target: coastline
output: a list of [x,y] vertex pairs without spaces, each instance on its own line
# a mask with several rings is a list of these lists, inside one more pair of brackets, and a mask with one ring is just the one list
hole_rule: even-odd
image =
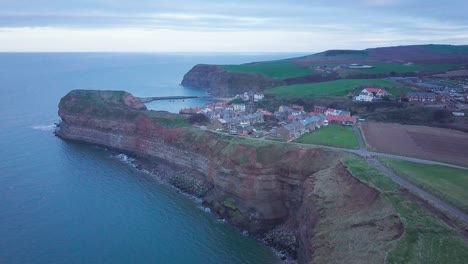
[[[230,222],[229,219],[224,218],[215,212],[203,199],[203,198],[194,193],[188,191],[179,185],[175,184],[172,180],[181,174],[187,174],[188,172],[182,168],[178,168],[164,160],[151,161],[137,156],[131,153],[124,153],[118,150],[110,149],[104,146],[99,146],[105,149],[112,152],[114,157],[118,158],[122,162],[134,168],[140,172],[147,174],[159,184],[163,184],[172,188],[179,193],[188,197],[196,204],[200,204],[200,209],[208,213],[217,219],[217,220],[228,224],[244,235],[252,238],[270,248],[278,259],[278,263],[287,264],[297,264],[297,258],[295,259],[292,255],[297,256],[297,252],[288,252],[283,249],[276,247],[272,242],[284,238],[287,234],[276,231],[277,232],[268,232],[264,234],[252,234]],[[78,143],[83,144],[82,142],[77,141]]]

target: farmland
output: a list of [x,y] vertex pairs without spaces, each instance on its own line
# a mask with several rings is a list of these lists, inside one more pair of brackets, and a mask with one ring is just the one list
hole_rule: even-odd
[[363,131],[367,142],[371,148],[377,151],[432,160],[458,164],[468,166],[468,134],[463,132],[447,129],[423,126],[404,125],[391,123],[376,123],[368,122],[362,124]]
[[294,141],[300,143],[323,145],[339,147],[356,149],[360,147],[359,146],[357,139],[352,128],[350,127],[345,127],[337,125],[331,125],[304,135],[296,140]]
[[386,259],[386,263],[464,263],[468,257],[468,247],[460,235],[429,213],[426,210],[406,196],[396,183],[369,165],[366,161],[361,158],[351,158],[344,161],[344,163],[355,177],[368,185],[378,189],[385,198],[392,203],[393,206],[398,213],[404,225],[405,231],[403,236],[398,242],[395,249],[389,252]]
[[350,79],[348,80],[339,80],[327,82],[317,83],[300,84],[276,87],[268,90],[264,93],[275,95],[279,98],[294,98],[315,97],[338,96],[345,96],[351,92],[358,92],[356,89],[357,86],[378,86],[387,89],[392,94],[396,94],[400,91],[409,91],[409,89],[392,81],[377,79]]
[[356,72],[367,74],[378,74],[399,73],[415,72],[422,71],[446,71],[450,70],[455,69],[461,65],[455,64],[415,64],[407,65],[399,63],[380,63],[378,64],[372,64],[373,68],[366,69],[354,70]]
[[297,65],[290,61],[271,61],[273,62],[255,63],[236,65],[223,65],[222,68],[227,71],[235,72],[250,73],[256,73],[264,75],[268,77],[282,79],[303,76],[313,74],[313,71],[305,67]]
[[431,165],[415,163],[401,160],[383,159],[382,157],[381,161],[402,177],[439,197],[468,212],[468,192],[465,191],[468,190],[468,170],[459,169],[436,165]]

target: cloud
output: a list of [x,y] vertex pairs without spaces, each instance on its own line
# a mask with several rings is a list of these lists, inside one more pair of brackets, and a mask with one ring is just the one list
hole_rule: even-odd
[[[277,0],[266,0],[252,1],[242,0],[230,1],[224,0],[212,1],[200,0],[184,1],[180,0],[166,1],[140,0],[72,0],[64,1],[42,0],[28,1],[24,0],[8,1],[0,1],[0,41],[0,50],[10,50],[15,47],[22,50],[49,50],[48,45],[60,50],[95,50],[103,50],[106,46],[99,43],[109,43],[110,50],[133,51],[209,51],[208,48],[220,51],[299,51],[314,51],[330,48],[363,48],[378,45],[416,44],[423,42],[468,43],[468,18],[464,10],[468,9],[468,2],[455,0],[450,5],[432,0],[425,1],[423,6],[415,0],[361,0],[351,1],[329,0],[316,0],[313,5],[307,0],[298,0],[293,3]],[[65,36],[76,41],[85,38],[94,45],[84,44],[80,45],[64,40]],[[119,32],[131,39],[138,39],[139,43],[120,38]],[[118,44],[112,43],[106,39],[123,42]],[[62,45],[54,44],[52,40],[61,40],[56,42]]]

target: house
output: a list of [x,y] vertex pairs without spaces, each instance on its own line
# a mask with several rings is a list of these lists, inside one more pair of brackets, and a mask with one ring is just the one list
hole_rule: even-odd
[[436,96],[434,93],[418,92],[411,92],[407,94],[408,101],[411,102],[433,102],[436,100]]
[[233,107],[234,111],[239,112],[245,112],[246,110],[246,105],[244,104],[233,104]]
[[279,107],[279,112],[283,112],[290,113],[294,112],[294,111],[291,107],[282,105],[282,106]]
[[227,122],[223,119],[213,119],[208,126],[208,129],[215,130],[220,130],[224,128],[226,123]]
[[337,116],[351,116],[351,113],[349,111],[339,110],[331,108],[329,108],[324,112],[325,116],[330,116],[328,115]]
[[355,100],[358,101],[371,102],[381,98],[389,95],[388,92],[382,89],[378,88],[366,88],[362,90],[359,95],[355,97]]
[[324,125],[323,124],[324,119],[323,119],[318,116],[313,116],[299,121],[309,132],[317,129]]
[[349,124],[356,124],[356,118],[351,116],[339,116],[329,115],[327,117],[327,121],[330,123]]
[[257,113],[251,114],[250,114],[246,116],[251,124],[263,123],[264,121],[263,114],[258,112]]
[[436,101],[439,102],[445,102],[450,100],[450,94],[448,92],[444,92],[440,91],[441,92],[436,92]]
[[296,135],[294,136],[297,138],[308,132],[305,126],[301,123],[297,121],[295,121],[291,123],[295,128]]
[[281,127],[276,130],[277,136],[282,138],[286,140],[289,140],[295,138],[296,133],[296,129],[294,125],[290,124],[288,124]]
[[326,109],[326,107],[320,106],[314,106],[314,113],[321,114],[325,113]]
[[255,93],[253,99],[254,97],[254,101],[256,102],[260,101],[264,99],[264,94],[258,93],[260,94]]
[[304,107],[300,105],[293,105],[292,108],[294,110],[297,112],[302,112],[304,111]]

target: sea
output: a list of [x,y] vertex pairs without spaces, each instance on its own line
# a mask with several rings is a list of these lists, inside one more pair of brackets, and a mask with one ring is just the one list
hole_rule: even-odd
[[[57,113],[59,99],[73,89],[99,89],[128,91],[137,96],[205,95],[204,90],[180,86],[183,75],[197,63],[232,64],[287,58],[305,54],[267,53],[0,53],[0,263],[235,263],[277,263],[280,259],[275,251],[218,218],[201,205],[199,201],[155,180],[152,176],[132,166],[132,158],[97,146],[65,141],[54,136],[55,124],[60,121]],[[151,109],[175,112],[184,107],[203,106],[209,99],[191,99],[170,101],[155,101],[146,105]]]

